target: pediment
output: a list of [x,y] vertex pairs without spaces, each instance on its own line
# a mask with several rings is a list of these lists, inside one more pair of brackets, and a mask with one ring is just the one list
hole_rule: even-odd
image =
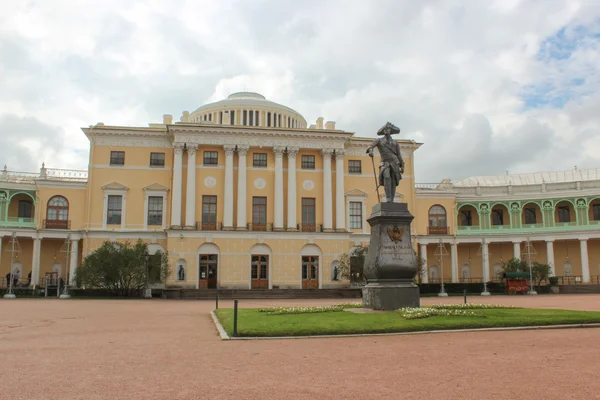
[[357,189],[354,189],[350,191],[345,193],[346,196],[353,196],[362,197],[366,197],[369,195],[365,192]]
[[145,191],[167,191],[170,189],[166,187],[157,183],[154,183],[154,184],[147,186],[142,189]]
[[114,183],[111,183],[102,187],[103,190],[120,190],[125,191],[129,189],[129,188],[117,182],[112,182]]

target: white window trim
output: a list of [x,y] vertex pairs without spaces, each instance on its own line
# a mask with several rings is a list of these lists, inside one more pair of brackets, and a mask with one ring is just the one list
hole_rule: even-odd
[[148,221],[149,197],[162,197],[163,201],[162,202],[162,224],[161,229],[164,230],[166,229],[166,206],[167,194],[166,190],[145,190],[144,209],[144,230],[148,232]]
[[366,196],[358,195],[346,195],[346,225],[350,231],[352,231],[350,227],[350,205],[349,207],[350,202],[358,202],[362,203],[362,233],[368,233],[367,227],[366,214]]
[[126,195],[127,189],[104,189],[104,204],[103,221],[102,223],[103,229],[107,229],[107,220],[108,196],[114,195],[122,197],[122,208],[121,225],[121,229],[125,229],[126,213]]

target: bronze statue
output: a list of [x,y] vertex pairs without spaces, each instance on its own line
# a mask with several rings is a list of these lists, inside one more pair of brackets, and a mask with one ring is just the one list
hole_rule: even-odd
[[379,180],[377,188],[382,185],[385,190],[386,202],[393,202],[396,188],[399,184],[404,172],[404,162],[400,152],[400,147],[398,143],[392,139],[391,135],[400,133],[400,129],[389,122],[387,122],[376,134],[385,137],[376,139],[368,148],[366,152],[372,157],[374,156],[372,149],[377,147],[381,157],[379,169]]

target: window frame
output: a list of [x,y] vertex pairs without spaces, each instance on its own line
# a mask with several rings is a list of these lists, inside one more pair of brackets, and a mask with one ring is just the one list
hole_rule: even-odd
[[[124,166],[125,164],[125,151],[110,151],[109,165],[112,166]],[[116,162],[119,161],[120,159],[120,162]]]
[[600,221],[600,204],[592,204],[592,220],[595,221]]
[[[252,222],[253,226],[258,225],[263,226],[267,225],[267,196],[252,196]],[[258,214],[259,220],[257,221],[255,217],[258,210]],[[259,202],[264,201],[264,204]]]
[[[213,224],[217,225],[217,213],[218,197],[215,195],[202,195],[202,205],[201,224],[204,225]],[[205,206],[207,206],[209,212],[205,214]],[[208,220],[205,220],[205,215],[208,215]],[[210,219],[214,219],[214,221],[210,221]],[[214,202],[212,201],[214,198]],[[207,200],[211,200],[210,202]]]
[[[46,218],[47,221],[69,221],[69,203],[66,197],[59,195],[55,195],[49,199],[47,203]],[[66,205],[53,205],[49,203],[56,199],[63,199]],[[50,218],[50,213],[56,213],[55,218]],[[66,211],[66,214],[60,212],[62,211]],[[61,218],[61,213],[62,215],[65,218]]]
[[[363,202],[359,201],[349,201],[349,229],[358,229],[363,230],[363,216],[362,212],[363,206]],[[359,211],[358,215],[357,213],[353,214],[353,207]],[[358,226],[353,225],[353,216],[354,218],[354,222],[358,221]]]
[[[146,216],[146,220],[147,226],[163,226],[164,210],[164,196],[160,195],[148,195],[148,204]],[[160,198],[160,207],[156,209],[152,209],[152,200],[156,200]],[[154,216],[154,220],[150,219]]]
[[[361,160],[348,160],[348,173],[351,174],[362,174],[362,164]],[[359,166],[358,167],[358,168],[355,167]]]
[[[431,228],[437,228],[435,227],[443,228],[447,228],[448,226],[447,213],[446,208],[438,204],[434,204],[436,205],[431,206],[428,212],[428,226]],[[437,207],[444,212],[432,212]],[[435,222],[432,226],[432,217]],[[442,222],[439,221],[443,221],[443,225]]]
[[[150,161],[149,166],[152,167],[160,167],[164,168],[165,164],[165,153],[163,152],[151,152],[150,155]],[[161,161],[160,156],[162,156],[162,163],[159,161]],[[157,158],[153,156],[158,156],[158,158]]]
[[301,155],[301,169],[304,170],[315,170],[316,168],[316,159],[315,155],[309,155],[303,154],[305,155]]
[[[492,222],[492,226],[503,226],[504,224],[503,217],[504,219],[504,213],[502,209],[493,209],[491,212],[492,219],[491,224]],[[498,221],[500,222],[499,224],[495,223],[496,221],[496,216],[499,216]]]
[[[525,216],[525,223],[526,225],[530,225],[537,224],[537,217],[536,208],[534,207],[526,207],[524,208]],[[531,221],[531,219],[527,217],[532,217],[533,222],[529,222]]]
[[[258,168],[266,168],[268,164],[268,157],[267,153],[260,153],[256,152],[258,153],[253,153],[253,167]],[[258,159],[257,156],[261,156]]]
[[[557,208],[557,212],[558,222],[561,223],[570,223],[571,221],[570,208],[569,206],[560,206],[558,207]],[[565,214],[567,218],[561,218],[561,213],[563,217]],[[565,221],[561,220],[563,219],[567,219]],[[567,212],[566,213],[566,214],[563,213]]]
[[[23,199],[18,201],[18,218],[30,219],[33,218],[33,202],[34,201],[30,200]],[[27,205],[24,210],[22,210],[22,205]]]
[[[473,226],[472,211],[473,210],[462,210],[460,211],[461,219],[461,226]],[[466,219],[467,224],[463,223],[465,222]]]
[[[314,226],[316,230],[316,198],[301,197],[301,218],[302,226]],[[312,223],[307,223],[305,219],[305,214],[308,210],[312,210]],[[312,204],[305,204],[305,202],[312,202]]]
[[219,151],[210,150],[207,150],[203,151],[203,166],[217,166],[218,164],[218,155]]
[[[123,225],[123,201],[124,195],[120,194],[108,194],[107,197],[106,223],[106,225]],[[111,198],[120,198],[120,208],[111,209]],[[118,222],[112,222],[111,218],[116,217],[110,213],[118,213]]]

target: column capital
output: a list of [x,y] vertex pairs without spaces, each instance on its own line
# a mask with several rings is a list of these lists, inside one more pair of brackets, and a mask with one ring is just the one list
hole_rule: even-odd
[[590,239],[588,238],[579,238],[578,240],[581,242],[586,242]]
[[235,152],[236,146],[234,145],[225,145],[223,146],[226,156],[233,156],[234,152]]
[[281,147],[277,146],[279,147],[273,147],[273,153],[274,153],[276,157],[282,157],[285,150],[285,147]]
[[182,155],[183,153],[183,144],[179,143],[175,143],[173,147],[174,147],[174,151],[176,155]]
[[297,147],[287,147],[287,154],[288,158],[295,158],[298,152],[299,152],[299,148]]
[[249,149],[249,146],[247,145],[237,145],[237,151],[239,156],[246,156]]
[[345,150],[341,149],[336,149],[335,151],[335,155],[336,159],[343,159],[345,154]]
[[332,155],[334,150],[332,149],[321,149],[321,153],[324,158],[328,158],[327,157],[331,158]]
[[512,240],[513,245],[514,244],[519,244],[523,242],[520,240]]
[[187,145],[187,151],[189,156],[193,156],[195,155],[198,148],[198,145],[194,144],[190,144],[192,145]]
[[546,239],[545,242],[548,243],[552,243],[556,240],[554,239]]

